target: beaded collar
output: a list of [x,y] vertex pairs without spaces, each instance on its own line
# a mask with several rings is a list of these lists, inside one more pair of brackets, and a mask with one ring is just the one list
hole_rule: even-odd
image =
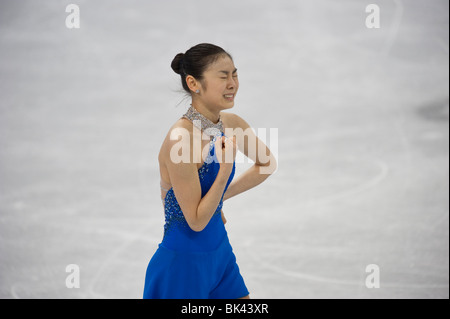
[[182,117],[187,119],[193,122],[194,126],[203,131],[207,135],[211,137],[218,136],[222,135],[224,130],[223,129],[223,124],[219,114],[219,121],[216,123],[214,123],[208,119],[203,115],[199,112],[191,105],[188,110]]

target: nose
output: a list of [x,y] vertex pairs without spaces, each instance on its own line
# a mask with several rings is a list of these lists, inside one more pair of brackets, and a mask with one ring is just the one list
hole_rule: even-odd
[[232,77],[231,76],[227,84],[227,89],[233,89],[237,88],[238,84],[238,83],[237,79],[236,79]]

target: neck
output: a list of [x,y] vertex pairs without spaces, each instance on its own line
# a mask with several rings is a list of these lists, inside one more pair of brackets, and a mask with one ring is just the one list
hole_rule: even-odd
[[201,103],[192,101],[192,106],[200,113],[208,119],[215,124],[217,124],[220,118],[220,111],[213,111],[208,108]]

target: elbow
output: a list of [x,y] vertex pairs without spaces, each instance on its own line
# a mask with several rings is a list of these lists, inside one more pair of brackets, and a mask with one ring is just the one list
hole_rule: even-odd
[[274,156],[271,156],[269,160],[266,164],[263,165],[259,165],[259,173],[265,175],[270,175],[274,174],[277,170],[278,167],[276,159],[275,160]]
[[199,232],[204,231],[202,230],[206,227],[204,226],[190,226],[191,229],[195,232]]
[[277,161],[273,156],[271,160],[273,167],[271,173],[272,174],[273,174],[277,171],[278,167]]
[[203,231],[206,226],[205,224],[198,221],[190,221],[186,220],[188,224],[189,228],[195,232],[199,232]]
[[196,207],[186,207],[183,211],[183,207],[182,209],[185,220],[188,226],[192,231],[196,232],[200,232],[205,228],[207,224],[203,218],[201,218],[201,216],[200,209],[197,204]]

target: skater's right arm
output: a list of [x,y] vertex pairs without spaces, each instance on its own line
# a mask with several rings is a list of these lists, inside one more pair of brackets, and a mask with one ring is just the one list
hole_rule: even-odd
[[[182,155],[183,150],[188,151],[193,154],[193,145],[192,138],[181,138],[168,141],[168,153],[172,149],[172,156],[168,156],[166,164],[170,179],[175,195],[186,220],[190,228],[197,232],[202,231],[209,222],[219,204],[223,194],[229,177],[232,170],[233,163],[227,163],[220,159],[220,168],[217,177],[206,195],[202,199],[201,194],[201,186],[198,174],[197,162],[193,160],[194,156],[192,155],[186,158],[184,162],[179,160]],[[236,151],[235,141],[231,139],[225,140],[218,138],[215,145],[216,149],[222,148],[222,159],[226,158],[228,152],[233,152],[235,157]],[[220,152],[216,152],[219,158]],[[173,155],[177,153],[179,157]]]

